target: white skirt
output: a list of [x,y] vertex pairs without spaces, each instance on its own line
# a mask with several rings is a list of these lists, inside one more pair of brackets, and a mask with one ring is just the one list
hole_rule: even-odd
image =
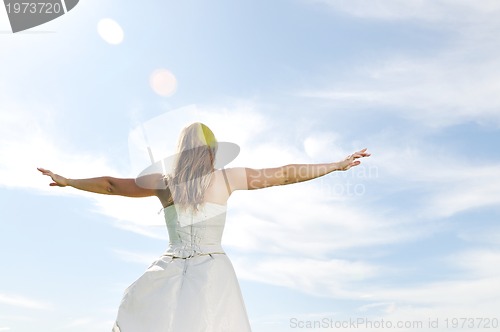
[[251,331],[241,292],[232,264],[226,255],[222,253],[204,254],[186,258],[175,257],[171,254],[167,253],[150,266],[142,276],[126,289],[118,311],[117,319],[112,331],[117,332],[247,332]]

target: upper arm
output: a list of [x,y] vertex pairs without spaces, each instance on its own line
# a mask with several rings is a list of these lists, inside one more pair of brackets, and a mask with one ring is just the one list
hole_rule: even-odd
[[274,186],[286,184],[286,176],[284,167],[270,168],[261,169],[245,168],[233,168],[225,170],[232,191],[237,190],[251,190],[264,188]]
[[109,178],[109,193],[115,195],[125,196],[130,197],[141,197],[158,196],[158,191],[165,188],[160,187],[162,182],[160,182],[159,174],[152,174],[135,179],[131,178],[127,179],[119,178]]

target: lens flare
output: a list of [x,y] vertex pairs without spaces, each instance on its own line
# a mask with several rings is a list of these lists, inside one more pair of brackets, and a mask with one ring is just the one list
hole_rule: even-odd
[[124,32],[120,25],[115,21],[106,17],[105,19],[101,19],[98,23],[97,28],[98,33],[102,39],[108,43],[113,45],[117,45],[123,42],[124,36]]
[[174,75],[169,71],[165,69],[156,69],[150,76],[150,85],[154,92],[161,96],[170,96],[174,94],[177,88],[177,81]]

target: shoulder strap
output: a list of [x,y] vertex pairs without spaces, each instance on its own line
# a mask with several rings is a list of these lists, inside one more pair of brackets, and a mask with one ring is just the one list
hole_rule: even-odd
[[222,168],[222,171],[224,178],[227,190],[228,190],[228,194],[232,193],[231,192],[231,191],[228,179],[227,180],[227,176],[224,168]]

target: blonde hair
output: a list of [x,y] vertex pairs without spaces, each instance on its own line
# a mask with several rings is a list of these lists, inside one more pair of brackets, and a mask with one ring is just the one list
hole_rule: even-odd
[[180,136],[178,146],[178,152],[172,173],[165,176],[165,181],[171,193],[171,201],[183,209],[190,207],[195,211],[197,211],[204,198],[205,192],[209,185],[214,171],[215,157],[217,150],[217,142],[213,133],[206,125],[196,122],[183,129]]

